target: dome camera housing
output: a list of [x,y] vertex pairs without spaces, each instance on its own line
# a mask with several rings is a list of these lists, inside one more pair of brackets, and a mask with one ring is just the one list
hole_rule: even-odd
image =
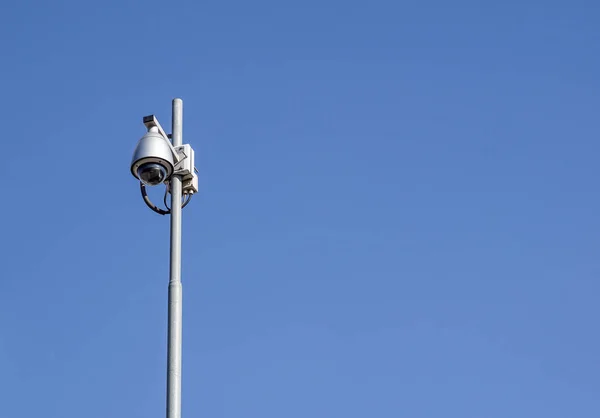
[[154,186],[168,180],[172,175],[174,168],[173,152],[166,139],[158,132],[150,131],[143,136],[136,145],[131,164],[131,171],[134,176],[145,184],[150,186]]

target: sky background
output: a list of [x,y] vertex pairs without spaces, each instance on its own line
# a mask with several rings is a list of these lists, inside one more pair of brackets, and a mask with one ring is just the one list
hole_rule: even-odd
[[201,191],[184,211],[183,262],[184,308],[183,417],[507,418],[600,417],[599,261],[600,235],[598,180],[600,81],[600,4],[596,1],[332,1],[244,1],[132,2],[106,1],[4,1],[0,7],[0,118],[2,133],[0,236],[0,398],[3,417],[164,417],[169,220],[146,209],[128,166],[135,143],[145,133],[141,117],[153,113],[168,128],[173,97],[184,99],[184,141],[195,148]]

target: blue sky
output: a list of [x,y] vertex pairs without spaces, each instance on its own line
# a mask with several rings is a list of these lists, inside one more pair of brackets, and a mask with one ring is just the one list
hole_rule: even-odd
[[6,2],[0,7],[2,66],[0,112],[3,136],[0,274],[0,389],[4,417],[164,417],[169,221],[145,208],[128,166],[134,145],[144,132],[141,117],[153,113],[168,127],[172,97],[184,99],[184,141],[195,146],[201,192],[184,211],[183,266],[184,300],[183,415],[187,417],[445,417],[467,418],[600,417],[600,382],[598,316],[600,228],[598,186],[600,79],[600,5],[592,1],[323,1],[257,2]]

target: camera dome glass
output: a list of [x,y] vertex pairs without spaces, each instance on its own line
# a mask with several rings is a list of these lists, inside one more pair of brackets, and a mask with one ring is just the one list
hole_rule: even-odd
[[159,184],[163,182],[166,178],[167,172],[165,168],[161,165],[157,163],[145,163],[140,166],[137,171],[138,176],[141,181],[145,184],[149,186],[154,186]]

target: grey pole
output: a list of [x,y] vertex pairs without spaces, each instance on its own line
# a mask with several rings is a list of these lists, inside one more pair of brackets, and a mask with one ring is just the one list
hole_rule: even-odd
[[[170,183],[171,201],[171,226],[170,249],[170,277],[168,293],[168,312],[167,393],[167,418],[181,418],[181,362],[182,340],[182,296],[181,273],[181,237],[182,185],[181,177],[174,175]],[[182,130],[183,108],[182,99],[175,98],[172,104],[172,140],[173,146],[182,146]]]

